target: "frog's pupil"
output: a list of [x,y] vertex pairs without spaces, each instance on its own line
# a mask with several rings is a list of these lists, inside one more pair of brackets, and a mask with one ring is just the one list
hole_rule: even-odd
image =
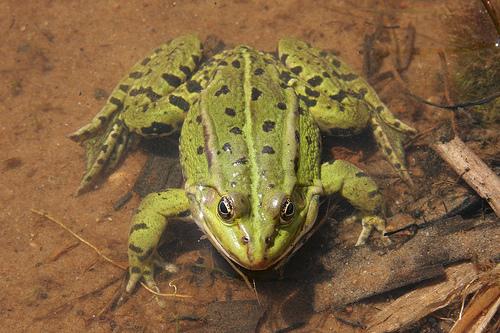
[[294,205],[291,201],[290,199],[286,199],[283,203],[281,214],[282,219],[286,221],[290,220],[291,216],[292,218],[294,214]]
[[226,203],[223,200],[220,205],[220,210],[223,215],[227,215],[229,214],[229,210]]
[[218,207],[219,212],[220,216],[224,219],[230,219],[232,216],[233,209],[230,201],[227,197],[223,197],[220,201]]

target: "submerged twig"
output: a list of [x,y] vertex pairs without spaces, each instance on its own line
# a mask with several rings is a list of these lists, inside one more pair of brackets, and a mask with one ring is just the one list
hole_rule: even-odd
[[56,261],[62,256],[78,246],[80,244],[79,242],[75,242],[75,243],[70,244],[62,249],[56,252],[49,260],[55,262]]
[[[57,220],[51,216],[49,214],[32,208],[31,211],[36,214],[47,219],[48,220],[58,225],[62,228],[70,233],[74,237],[92,249],[101,257],[113,265],[127,272],[128,267],[123,266],[105,255],[95,246],[81,237],[61,222]],[[176,292],[172,293],[160,293],[155,291],[148,287],[145,283],[141,282],[141,286],[143,287],[151,293],[160,296],[169,297],[186,298],[193,297],[189,295],[176,294]]]
[[494,25],[498,35],[500,38],[500,22],[494,6],[491,2],[490,0],[481,0],[490,18]]
[[452,132],[449,122],[434,134],[435,140],[430,143],[430,147],[439,154],[442,159],[470,186],[475,190],[478,195],[485,199],[492,208],[498,217],[500,217],[500,179],[473,151],[469,149],[461,139]]
[[81,237],[61,222],[57,220],[51,216],[49,214],[32,208],[31,212],[43,217],[48,220],[58,225],[62,228],[68,232],[74,237],[78,239],[78,240],[92,249],[100,256],[105,260],[115,266],[123,270],[127,270],[127,267],[120,264],[108,257],[100,250],[95,246]]
[[500,92],[495,93],[487,97],[476,100],[463,102],[455,104],[450,105],[434,103],[427,100],[408,91],[407,90],[406,94],[411,97],[422,103],[432,106],[440,108],[453,110],[455,111],[459,109],[473,106],[477,106],[481,105],[486,104],[500,97]]
[[232,268],[244,281],[247,287],[254,292],[258,301],[259,301],[259,299],[256,288],[255,287],[255,282],[254,284],[250,283],[250,281],[246,275],[233,263],[231,259],[227,258],[226,256],[222,256],[226,261]]
[[478,322],[482,329],[477,329],[473,332],[482,332],[483,330],[492,318],[500,303],[500,286],[495,285],[488,288],[472,300],[465,312],[455,323],[449,333],[461,333],[472,332],[471,328],[475,326]]
[[70,307],[71,307],[74,302],[81,300],[94,295],[102,291],[117,282],[122,277],[115,277],[110,280],[101,286],[97,288],[92,291],[85,293],[66,302],[60,305],[55,308],[50,310],[44,315],[34,318],[34,321],[38,321],[46,319],[59,314]]
[[452,101],[450,95],[450,90],[449,73],[447,61],[446,56],[444,50],[440,50],[438,53],[441,62],[441,66],[443,73],[444,90],[444,94],[445,100],[447,104],[451,104]]
[[446,269],[447,277],[445,281],[414,290],[398,298],[398,299],[387,305],[380,311],[372,317],[368,324],[368,331],[373,333],[380,332],[392,332],[403,328],[417,321],[431,313],[447,306],[463,295],[472,293],[480,289],[490,281],[485,281],[480,277],[498,274],[499,265],[491,272],[483,274],[477,270],[474,264],[470,263],[463,263],[456,266],[450,267]]

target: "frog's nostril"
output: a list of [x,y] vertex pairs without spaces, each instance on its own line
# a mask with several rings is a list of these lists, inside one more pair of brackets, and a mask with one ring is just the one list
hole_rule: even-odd
[[249,242],[249,237],[247,236],[243,236],[241,239],[242,243],[244,244],[248,244]]
[[266,237],[265,236],[264,242],[265,240],[265,248],[268,249],[272,248],[274,246],[276,238],[276,233],[274,233],[270,235]]

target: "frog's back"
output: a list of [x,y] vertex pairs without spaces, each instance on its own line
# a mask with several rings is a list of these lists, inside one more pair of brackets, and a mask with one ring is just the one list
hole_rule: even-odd
[[308,186],[319,178],[319,143],[318,131],[311,116],[300,107],[298,99],[292,89],[286,87],[279,79],[279,64],[271,57],[244,46],[228,51],[215,60],[219,64],[207,86],[202,92],[199,99],[186,118],[181,135],[181,159],[186,185],[208,185],[225,192],[232,191],[251,194],[261,199],[261,195],[275,188],[289,194],[296,184]]

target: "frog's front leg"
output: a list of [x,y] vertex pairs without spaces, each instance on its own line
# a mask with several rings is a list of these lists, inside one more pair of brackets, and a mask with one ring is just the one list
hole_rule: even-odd
[[134,66],[126,77],[122,79],[113,91],[106,104],[90,123],[70,135],[71,140],[84,143],[87,153],[87,169],[79,187],[78,194],[95,184],[101,174],[114,168],[125,154],[133,141],[139,137],[158,136],[169,135],[179,129],[190,106],[190,99],[199,89],[199,83],[191,80],[184,84],[191,76],[199,64],[201,56],[201,44],[195,36],[183,36],[161,46]]
[[383,235],[385,231],[385,220],[381,215],[383,212],[383,201],[382,196],[375,182],[360,169],[348,162],[341,160],[335,160],[337,161],[325,163],[321,166],[321,181],[322,181],[325,195],[329,195],[338,193],[350,203],[355,208],[361,212],[362,231],[359,236],[356,245],[361,245],[365,243],[374,227]]
[[152,193],[145,197],[133,218],[129,238],[128,256],[129,258],[129,272],[130,276],[126,288],[126,292],[132,292],[139,279],[143,278],[147,286],[157,292],[158,289],[154,280],[154,265],[153,258],[160,238],[167,224],[167,219],[173,217],[181,215],[189,211],[189,205],[187,197],[183,189],[169,189],[163,192]]

